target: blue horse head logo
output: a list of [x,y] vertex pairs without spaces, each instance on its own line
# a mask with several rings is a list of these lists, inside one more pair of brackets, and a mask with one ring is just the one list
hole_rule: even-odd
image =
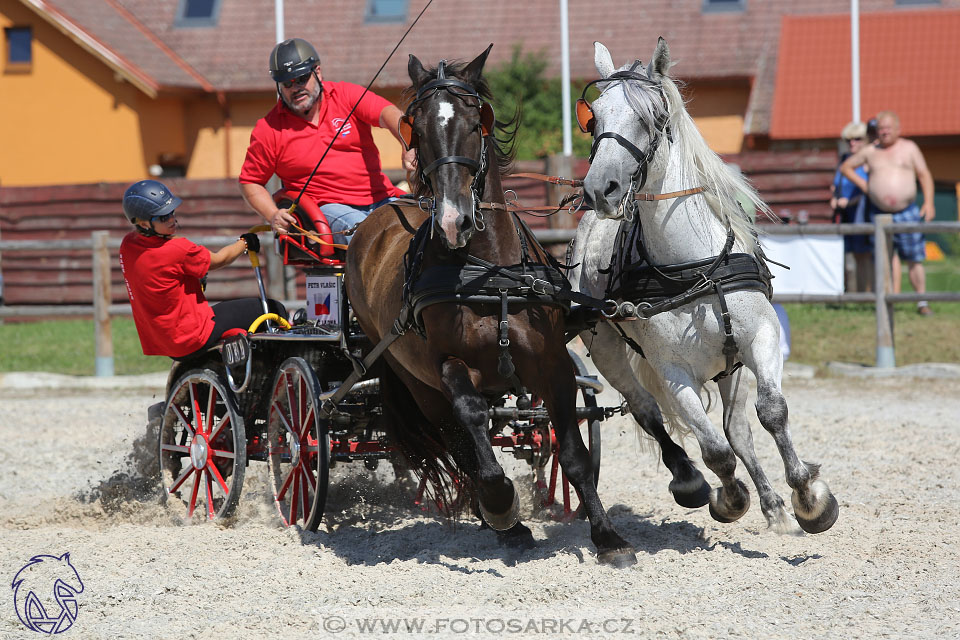
[[18,571],[11,585],[14,592],[14,600],[17,616],[28,629],[49,635],[63,632],[70,628],[76,619],[78,612],[77,594],[83,592],[84,587],[79,575],[71,563],[69,553],[65,553],[61,556],[37,555]]

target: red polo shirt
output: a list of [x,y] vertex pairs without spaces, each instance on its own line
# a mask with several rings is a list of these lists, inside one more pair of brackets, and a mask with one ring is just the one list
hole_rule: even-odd
[[133,230],[123,239],[120,249],[120,262],[126,284],[136,326],[144,355],[186,356],[204,345],[214,329],[214,314],[202,291],[200,280],[209,270],[211,251],[184,238],[145,237]]
[[[323,91],[317,127],[291,112],[280,98],[272,110],[255,124],[239,179],[240,183],[265,184],[276,172],[286,190],[299,192],[348,114],[363,92],[364,88],[348,82],[323,82]],[[371,126],[379,126],[380,112],[392,103],[377,95],[367,91],[307,187],[306,195],[320,204],[337,203],[356,205],[369,205],[389,197],[403,195],[382,172],[378,150],[373,140]]]

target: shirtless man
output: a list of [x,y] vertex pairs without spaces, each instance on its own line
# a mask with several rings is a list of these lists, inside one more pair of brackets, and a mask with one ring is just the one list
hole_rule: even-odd
[[[840,167],[841,173],[868,195],[874,213],[894,213],[893,222],[907,222],[932,221],[935,215],[933,179],[920,150],[914,142],[900,137],[900,124],[898,116],[893,111],[883,111],[877,115],[878,140],[875,144],[866,146],[848,158]],[[910,282],[917,293],[925,293],[925,273],[922,261],[926,258],[923,233],[894,234],[894,254],[892,258],[893,292],[900,293],[900,259],[907,261]],[[924,199],[922,207],[916,205],[916,184],[919,179]],[[926,301],[919,301],[918,314],[931,315],[932,311]],[[869,169],[869,180],[865,180],[854,171],[864,163]]]

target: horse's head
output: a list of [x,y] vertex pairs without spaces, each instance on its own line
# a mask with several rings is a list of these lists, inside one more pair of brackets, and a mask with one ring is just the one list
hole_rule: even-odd
[[492,45],[468,64],[440,62],[435,69],[425,69],[416,56],[410,55],[408,66],[414,97],[401,121],[401,133],[407,145],[417,149],[420,194],[432,198],[432,217],[448,249],[457,249],[465,246],[477,228],[477,209],[489,165],[487,136],[493,132],[494,112],[488,101],[489,91],[481,73]]
[[[642,189],[653,169],[662,172],[662,168],[656,164],[657,152],[669,136],[668,124],[670,116],[661,84],[670,66],[669,50],[665,41],[660,38],[651,61],[645,68],[639,60],[615,69],[610,53],[603,44],[595,41],[595,64],[601,78],[587,85],[577,105],[577,118],[582,130],[594,136],[590,159],[591,165],[584,181],[585,195],[600,218],[619,218],[631,210],[633,192]],[[591,103],[586,100],[587,89],[595,83],[602,93]],[[631,181],[624,176],[633,176]]]

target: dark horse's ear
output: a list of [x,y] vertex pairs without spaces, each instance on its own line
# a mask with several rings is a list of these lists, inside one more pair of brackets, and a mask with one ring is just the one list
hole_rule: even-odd
[[428,79],[428,74],[419,60],[415,55],[411,54],[410,53],[408,63],[408,73],[414,87],[422,86]]
[[485,62],[489,53],[493,47],[493,43],[491,43],[484,52],[479,55],[466,66],[464,70],[464,81],[471,85],[480,79]]

